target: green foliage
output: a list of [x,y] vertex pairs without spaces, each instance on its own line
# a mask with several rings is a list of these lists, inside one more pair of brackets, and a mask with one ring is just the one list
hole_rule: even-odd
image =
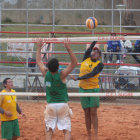
[[41,20],[39,19],[37,20],[36,20],[35,24],[41,24]]
[[12,19],[11,19],[8,17],[6,17],[3,21],[3,23],[13,23]]
[[59,24],[61,20],[60,19],[56,19],[55,21],[55,25],[58,25]]

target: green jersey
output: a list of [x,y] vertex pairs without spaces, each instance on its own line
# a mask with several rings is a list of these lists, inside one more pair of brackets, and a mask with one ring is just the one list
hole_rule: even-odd
[[46,74],[45,78],[46,94],[46,98],[48,103],[64,103],[68,101],[69,100],[67,90],[66,84],[61,81],[60,77],[60,73],[56,72],[58,73],[52,74],[48,71]]

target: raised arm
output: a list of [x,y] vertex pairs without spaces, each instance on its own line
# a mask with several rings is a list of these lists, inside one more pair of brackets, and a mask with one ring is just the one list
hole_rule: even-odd
[[87,79],[93,77],[97,74],[98,74],[103,70],[104,66],[104,64],[100,62],[91,72],[80,77],[72,76],[71,75],[71,79],[76,80],[74,81]]
[[84,54],[83,61],[89,57],[90,57],[91,52],[97,41],[93,41],[90,45],[90,47],[86,50]]
[[67,68],[61,71],[61,78],[62,80],[66,78],[67,77],[69,73],[72,73],[70,72],[74,69],[78,62],[76,57],[74,53],[72,51],[70,47],[70,42],[67,38],[64,42],[64,45],[68,52],[71,60],[70,64],[67,66]]
[[42,42],[39,42],[37,46],[36,59],[37,64],[44,77],[45,77],[47,70],[47,69],[44,64],[42,60],[41,59],[41,48],[43,44]]

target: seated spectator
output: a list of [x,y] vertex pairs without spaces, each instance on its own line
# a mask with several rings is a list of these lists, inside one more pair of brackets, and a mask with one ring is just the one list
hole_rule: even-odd
[[[119,40],[111,40],[107,42],[108,47],[107,48],[107,52],[119,52],[121,51],[121,44]],[[109,56],[108,64],[109,63],[111,63],[113,59],[113,54],[111,53]],[[117,64],[120,63],[120,54],[116,54],[117,58],[116,62]],[[117,35],[113,33],[113,34],[110,35],[115,36]]]
[[31,72],[35,72],[36,60],[35,58],[28,58],[28,67],[31,68]]
[[[140,53],[140,40],[136,40],[134,47],[134,50],[131,52],[136,53]],[[132,54],[132,56],[136,61],[136,62],[140,63],[140,60],[136,54]]]
[[[132,50],[132,44],[130,40],[120,40],[121,45],[122,47],[121,51],[123,54],[123,56],[122,56],[124,60],[126,58],[126,54],[127,52],[131,52]],[[128,35],[123,35],[126,36]]]

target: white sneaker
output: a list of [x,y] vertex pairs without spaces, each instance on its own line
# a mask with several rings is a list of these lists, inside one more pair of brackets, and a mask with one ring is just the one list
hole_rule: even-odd
[[108,59],[107,63],[111,63]]
[[120,64],[120,60],[117,60],[116,63],[119,64]]

